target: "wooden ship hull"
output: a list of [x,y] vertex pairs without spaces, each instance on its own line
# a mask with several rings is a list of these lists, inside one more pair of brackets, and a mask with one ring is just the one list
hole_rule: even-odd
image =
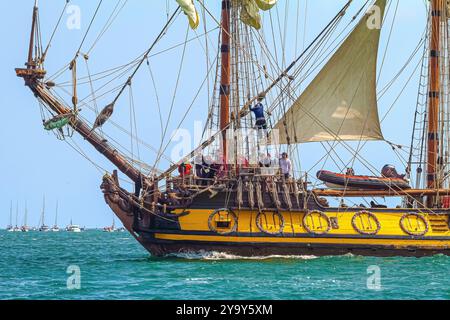
[[[118,186],[118,180],[113,176],[105,176],[102,186],[106,202],[128,230],[152,255],[161,256],[172,254],[217,251],[239,256],[304,255],[312,255],[317,256],[350,254],[372,256],[411,256],[420,257],[438,254],[450,255],[450,239],[449,218],[450,210],[444,209],[431,213],[424,209],[362,208],[331,208],[322,206],[317,199],[321,192],[306,194],[306,204],[303,194],[298,200],[295,194],[290,192],[290,202],[292,209],[282,200],[279,208],[274,207],[270,194],[263,196],[266,206],[263,212],[250,205],[248,192],[244,192],[242,206],[238,205],[236,192],[231,195],[226,191],[213,192],[214,197],[210,199],[211,193],[205,193],[192,200],[190,204],[182,208],[156,208],[150,203],[141,205],[133,200],[134,196]],[[226,211],[221,205],[227,196],[231,205]],[[278,196],[283,200],[283,195],[281,191]]]

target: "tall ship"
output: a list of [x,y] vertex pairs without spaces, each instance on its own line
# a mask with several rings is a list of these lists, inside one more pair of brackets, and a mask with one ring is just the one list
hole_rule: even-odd
[[[104,175],[101,185],[105,201],[135,239],[154,256],[183,252],[217,251],[246,256],[289,255],[342,255],[348,253],[373,256],[423,256],[450,253],[449,113],[449,27],[450,9],[446,0],[426,0],[428,15],[423,35],[411,55],[383,87],[378,84],[380,72],[387,62],[400,54],[388,51],[397,16],[398,2],[385,0],[367,1],[342,1],[342,7],[331,15],[321,29],[301,45],[287,36],[304,32],[300,4],[279,0],[220,0],[213,1],[167,0],[167,18],[158,29],[156,38],[144,41],[152,44],[141,54],[125,51],[126,46],[116,41],[107,51],[108,57],[134,55],[130,62],[106,67],[107,62],[96,49],[110,34],[128,2],[118,1],[115,7],[100,1],[95,2],[92,18],[73,57],[52,56],[53,42],[64,29],[60,17],[45,43],[42,38],[37,0],[33,10],[28,56],[26,66],[15,71],[39,102],[44,128],[66,142],[102,172],[106,171],[90,155],[94,149],[115,166],[113,171]],[[380,98],[393,97],[392,109],[403,92],[391,92],[404,86],[418,77],[417,106],[401,106],[412,120],[410,145],[385,140],[381,125],[390,110],[382,117],[379,110]],[[167,155],[169,143],[177,138],[168,134],[168,128],[181,127],[194,106],[203,104],[200,114],[207,118],[198,144],[175,159]],[[150,107],[136,105],[135,93],[152,90],[153,103],[150,117],[161,120],[161,145],[155,148],[145,141],[136,126],[143,119],[136,113]],[[373,155],[404,166],[401,173],[391,163],[377,168],[362,150],[374,148],[374,143],[382,143],[389,151]],[[162,105],[158,81],[168,84],[169,80],[177,83],[167,104]],[[199,71],[182,78],[182,72],[189,57]],[[72,133],[78,133],[84,142],[95,147],[89,151],[82,150]],[[45,66],[59,58],[64,66],[49,73]],[[419,77],[406,73],[414,60]],[[199,89],[195,87],[195,80],[204,70],[205,75]],[[313,19],[322,12],[307,12]],[[193,57],[189,54],[195,44],[198,48]],[[383,131],[392,131],[394,137],[399,129],[395,127]],[[316,164],[306,167],[320,153]],[[182,99],[175,100],[180,89],[183,93]],[[160,115],[164,111],[169,113],[166,120]],[[139,41],[147,37],[139,31]],[[157,59],[164,54],[170,56],[164,60]],[[294,51],[292,60],[285,53]],[[159,9],[162,4],[147,4]],[[191,90],[192,101],[184,88]],[[145,155],[154,151],[152,160]],[[157,126],[151,134],[158,135]]]

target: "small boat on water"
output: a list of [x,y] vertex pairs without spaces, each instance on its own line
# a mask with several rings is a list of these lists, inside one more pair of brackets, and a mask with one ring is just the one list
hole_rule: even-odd
[[70,225],[67,226],[66,229],[67,232],[71,232],[78,233],[82,232],[82,230],[79,225],[74,225],[71,219]]
[[59,229],[57,222],[58,216],[58,201],[56,205],[56,210],[55,219],[54,226],[49,230],[52,232],[58,232],[60,231],[60,227]]
[[21,231],[24,232],[29,232],[30,230],[29,226],[27,224],[27,219],[28,213],[27,204],[25,204],[25,210],[24,219],[24,223],[22,227],[21,226]]
[[353,175],[336,173],[324,170],[322,170],[317,173],[317,178],[325,183],[329,188],[338,189],[343,189],[341,188],[349,189],[372,190],[392,190],[390,189],[399,190],[410,189],[411,187],[407,181],[399,177],[392,178],[384,177],[367,176],[357,175]]
[[22,231],[20,227],[18,225],[18,218],[19,212],[18,214],[19,209],[19,205],[17,201],[16,208],[15,225],[15,226],[10,229],[8,229],[8,232],[20,232]]
[[116,232],[117,230],[115,226],[115,221],[113,217],[113,221],[112,226],[108,226],[103,228],[103,232],[107,232],[109,233]]
[[41,214],[40,223],[40,225],[38,231],[43,232],[49,232],[50,230],[49,225],[48,227],[45,223],[45,196],[43,199],[43,206]]
[[13,229],[12,228],[12,232],[21,232],[21,228],[18,225],[18,216],[19,206],[18,201],[16,205],[16,210],[15,225]]
[[6,231],[11,232],[13,232],[14,228],[12,224],[12,210],[13,210],[12,206],[12,202],[11,200],[10,209],[10,216],[9,223],[6,229]]

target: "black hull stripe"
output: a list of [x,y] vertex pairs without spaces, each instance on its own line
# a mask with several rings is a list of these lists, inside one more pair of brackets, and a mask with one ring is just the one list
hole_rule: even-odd
[[224,242],[194,241],[184,241],[182,242],[174,240],[147,239],[143,244],[150,253],[160,256],[173,253],[203,251],[212,251],[225,252],[238,255],[248,256],[287,255],[301,255],[330,256],[343,255],[351,253],[357,255],[387,257],[396,256],[419,257],[432,256],[438,254],[450,255],[450,248],[436,249],[422,249],[414,247],[399,249],[393,246],[344,244],[308,244],[278,243],[254,243],[250,242],[246,243]]
[[370,236],[366,235],[360,235],[354,234],[350,235],[346,234],[342,235],[335,235],[331,234],[321,235],[299,233],[291,234],[293,233],[288,233],[280,235],[273,235],[262,233],[250,233],[238,232],[225,235],[221,235],[210,231],[194,231],[172,230],[137,230],[138,233],[151,234],[161,234],[184,235],[212,236],[233,237],[241,237],[243,238],[248,237],[271,238],[279,238],[281,239],[286,238],[293,239],[291,238],[306,239],[326,239],[330,238],[339,239],[367,239],[372,240],[377,239],[408,240],[435,240],[450,241],[450,236],[411,236],[407,235],[403,236],[385,235]]

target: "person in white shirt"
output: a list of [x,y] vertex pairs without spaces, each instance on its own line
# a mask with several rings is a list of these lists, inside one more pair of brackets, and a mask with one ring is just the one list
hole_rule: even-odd
[[288,154],[283,152],[282,157],[279,162],[280,164],[280,166],[281,172],[285,179],[289,179],[291,174],[292,166],[291,160],[288,158]]
[[271,176],[275,175],[275,173],[276,163],[273,162],[271,157],[270,153],[266,153],[268,154],[261,154],[260,156],[259,165],[261,169],[261,173],[262,175]]
[[260,167],[264,167],[268,168],[272,166],[272,161],[270,153],[266,153],[268,154],[262,154],[260,155],[260,159],[259,163]]

